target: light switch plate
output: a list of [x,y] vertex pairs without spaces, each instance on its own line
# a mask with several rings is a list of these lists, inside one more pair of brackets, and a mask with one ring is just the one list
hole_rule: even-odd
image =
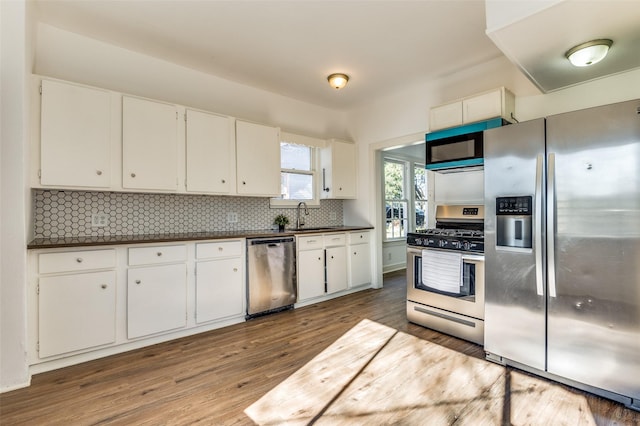
[[237,213],[233,212],[228,212],[227,215],[227,222],[230,223],[237,223],[238,220]]
[[97,214],[92,214],[91,219],[91,226],[94,227],[104,227],[108,226],[109,220],[109,216],[105,213],[95,213]]

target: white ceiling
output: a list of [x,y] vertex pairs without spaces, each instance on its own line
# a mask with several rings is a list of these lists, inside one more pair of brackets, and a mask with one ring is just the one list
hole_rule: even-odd
[[[469,68],[505,55],[543,91],[550,91],[608,75],[640,67],[640,0],[257,0],[34,0],[39,20],[54,26],[233,81],[332,109],[349,109],[375,101],[378,97]],[[589,68],[575,69],[564,57],[564,51],[575,45],[595,38],[612,38],[614,42],[609,58]],[[325,77],[334,72],[346,73],[352,78],[346,88],[337,91],[328,85]],[[489,11],[489,34],[502,50],[486,35],[485,2]]]
[[[501,56],[501,52],[485,34],[485,6],[482,0],[364,1],[299,0],[295,1],[265,0],[261,1],[167,0],[36,0],[38,20],[54,26],[244,84],[333,109],[353,108],[418,82],[432,80]],[[346,73],[352,78],[346,88],[337,91],[328,85],[325,77],[334,72]]]

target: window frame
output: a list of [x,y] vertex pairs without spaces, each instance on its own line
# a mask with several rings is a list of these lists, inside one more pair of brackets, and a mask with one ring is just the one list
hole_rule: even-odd
[[406,240],[406,235],[398,237],[387,238],[387,229],[386,206],[388,201],[395,201],[386,199],[384,166],[387,161],[401,163],[404,165],[405,175],[403,184],[405,200],[407,207],[406,221],[407,219],[406,233],[415,232],[417,227],[416,214],[416,201],[425,201],[424,222],[424,227],[428,227],[429,212],[431,207],[429,197],[433,195],[430,189],[431,182],[429,171],[425,169],[425,187],[424,200],[417,200],[415,193],[415,169],[418,168],[424,169],[424,163],[413,158],[393,155],[385,155],[384,152],[381,158],[382,162],[382,206],[383,227],[382,232],[382,242],[394,242]]
[[[409,231],[410,233],[410,224],[411,210],[410,199],[406,197],[409,193],[407,185],[408,179],[407,175],[412,175],[409,166],[409,162],[406,160],[390,156],[384,156],[382,165],[383,191],[383,214],[384,220],[383,241],[388,242],[405,240]],[[399,164],[403,167],[403,180],[402,184],[403,192],[403,198],[393,199],[387,199],[385,183],[386,183],[385,166],[387,162]],[[392,204],[392,210],[395,203],[403,203],[405,207],[404,212],[404,217],[400,217],[400,220],[406,222],[406,226],[404,226],[404,235],[388,237],[387,232],[387,228],[389,221],[386,210],[387,204]]]
[[320,157],[319,150],[324,145],[324,141],[300,135],[289,134],[282,131],[280,145],[282,150],[282,144],[288,144],[304,146],[310,149],[310,162],[311,170],[287,169],[281,167],[280,172],[280,176],[285,173],[304,175],[312,176],[313,199],[284,199],[280,197],[276,197],[270,198],[270,208],[296,208],[300,202],[305,202],[309,208],[320,208],[320,198],[318,174]]

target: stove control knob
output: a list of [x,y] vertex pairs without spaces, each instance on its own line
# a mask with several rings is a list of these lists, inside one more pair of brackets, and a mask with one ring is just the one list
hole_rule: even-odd
[[470,248],[470,243],[468,242],[464,242],[464,248],[465,250],[469,250]]

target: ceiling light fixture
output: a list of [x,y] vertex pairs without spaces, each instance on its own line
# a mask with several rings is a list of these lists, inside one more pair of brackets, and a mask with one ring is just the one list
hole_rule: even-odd
[[349,76],[345,74],[339,73],[335,73],[328,76],[327,79],[330,85],[337,90],[342,88],[345,87],[349,79]]
[[613,43],[611,39],[598,39],[583,43],[574,47],[567,51],[565,55],[572,64],[577,67],[583,67],[595,64],[605,58],[609,49]]

